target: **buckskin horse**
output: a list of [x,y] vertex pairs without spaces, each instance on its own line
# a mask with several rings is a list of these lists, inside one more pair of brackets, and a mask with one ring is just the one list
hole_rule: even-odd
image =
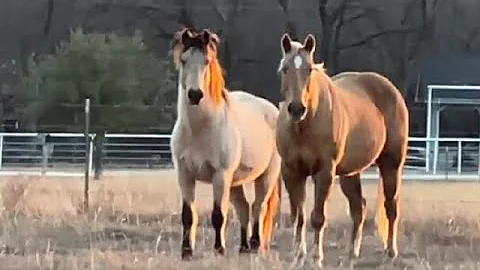
[[[214,248],[217,254],[225,254],[225,233],[226,221],[230,200],[233,205],[241,224],[240,253],[256,250],[268,251],[272,234],[274,218],[279,208],[281,183],[280,174],[280,157],[277,151],[275,138],[278,113],[276,106],[264,99],[242,91],[226,91],[221,67],[217,58],[217,47],[219,40],[216,34],[205,29],[199,32],[186,28],[176,33],[174,39],[174,63],[179,73],[178,82],[177,118],[173,129],[171,143],[173,161],[176,171],[183,201],[182,217],[183,231],[183,239],[181,249],[182,259],[191,259],[195,244],[195,238],[198,218],[195,207],[195,182],[200,181],[212,184],[214,200],[211,221],[215,231],[215,239]],[[250,206],[245,196],[243,184],[254,181],[255,199],[252,208],[254,222],[251,239],[247,243],[247,232],[250,216]]]
[[348,72],[340,73],[331,78],[326,74],[323,64],[314,64],[315,38],[312,34],[307,35],[303,43],[292,41],[288,34],[284,34],[281,39],[282,58],[278,70],[281,75],[281,90],[284,96],[277,124],[277,146],[282,159],[281,174],[289,196],[292,219],[296,222],[295,231],[296,256],[294,264],[304,264],[306,253],[306,240],[304,204],[306,188],[306,177],[311,175],[314,182],[314,205],[311,215],[311,224],[315,232],[315,260],[317,265],[322,267],[324,257],[323,239],[327,221],[326,213],[328,196],[331,192],[335,177],[339,175],[340,187],[348,200],[350,213],[353,223],[349,253],[351,260],[359,256],[366,213],[366,201],[363,197],[360,179],[360,173],[376,162],[380,172],[379,190],[377,203],[376,220],[378,232],[388,256],[394,259],[397,255],[397,237],[402,169],[406,158],[409,121],[407,108],[401,93],[388,79],[377,73],[371,72]]

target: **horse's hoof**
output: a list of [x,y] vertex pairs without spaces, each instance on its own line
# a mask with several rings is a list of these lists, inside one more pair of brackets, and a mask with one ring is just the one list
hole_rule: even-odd
[[247,246],[240,246],[239,251],[240,254],[244,254],[252,252],[251,251],[251,249]]
[[398,255],[398,251],[393,249],[387,249],[384,251],[387,257],[392,260],[396,259]]
[[187,261],[192,259],[193,255],[192,249],[182,249],[182,251],[181,256],[182,260],[186,260]]
[[314,263],[314,267],[317,269],[323,269],[323,258],[317,257],[319,256],[315,256],[313,259]]
[[250,247],[251,251],[257,252],[258,251],[260,247],[260,243],[259,241],[255,239],[251,239],[250,242]]
[[216,247],[215,250],[215,254],[218,255],[222,256],[225,255],[225,251],[224,247]]
[[388,249],[384,250],[384,255],[383,264],[388,265],[392,265],[394,264],[398,254],[393,250],[389,250]]
[[359,257],[349,257],[349,258],[346,263],[348,264],[346,265],[350,268],[348,269],[354,269],[355,267],[356,264],[357,266],[358,258]]
[[359,254],[354,252],[355,251],[351,250],[349,252],[349,256],[348,258],[352,260],[357,259],[359,256]]
[[299,253],[297,253],[294,258],[293,261],[290,265],[289,269],[304,269],[305,267],[305,262],[306,258],[305,254]]

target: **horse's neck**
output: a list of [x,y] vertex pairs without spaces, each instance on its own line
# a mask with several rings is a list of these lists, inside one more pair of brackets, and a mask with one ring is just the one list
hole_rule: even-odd
[[318,74],[313,80],[312,90],[316,92],[313,96],[313,98],[310,103],[310,110],[312,113],[311,117],[316,117],[320,116],[321,117],[333,113],[334,97],[335,86],[329,77],[323,78],[320,76],[328,76],[325,74]]

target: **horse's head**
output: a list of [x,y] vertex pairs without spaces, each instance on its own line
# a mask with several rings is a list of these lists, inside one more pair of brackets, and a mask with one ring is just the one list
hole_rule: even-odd
[[186,97],[188,98],[190,105],[198,105],[203,98],[208,97],[216,104],[221,100],[224,88],[224,81],[221,68],[217,59],[217,46],[219,42],[218,36],[205,29],[199,32],[195,32],[187,28],[176,33],[174,41],[175,42],[174,53],[174,60],[177,70],[179,70],[179,83],[181,87],[181,91],[186,91]]
[[284,96],[286,106],[289,114],[294,121],[301,121],[306,117],[309,108],[308,104],[315,94],[311,90],[309,86],[310,82],[310,78],[313,70],[319,68],[319,66],[315,65],[313,57],[316,44],[315,38],[311,33],[307,36],[302,44],[296,41],[293,41],[287,33],[282,36],[281,41],[282,57],[278,70],[281,74],[281,90]]

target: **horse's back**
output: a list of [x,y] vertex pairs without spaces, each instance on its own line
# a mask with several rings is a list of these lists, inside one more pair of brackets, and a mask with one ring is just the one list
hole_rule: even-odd
[[383,113],[387,113],[394,108],[398,108],[401,110],[406,111],[406,105],[401,93],[389,79],[375,72],[343,72],[331,77],[335,84],[341,88],[354,94],[365,94]]
[[276,126],[279,110],[274,104],[267,100],[244,91],[236,90],[238,91],[233,91],[229,92],[229,98],[235,102],[242,108],[247,108],[254,111],[259,113],[259,114],[264,116],[266,121],[273,130]]

